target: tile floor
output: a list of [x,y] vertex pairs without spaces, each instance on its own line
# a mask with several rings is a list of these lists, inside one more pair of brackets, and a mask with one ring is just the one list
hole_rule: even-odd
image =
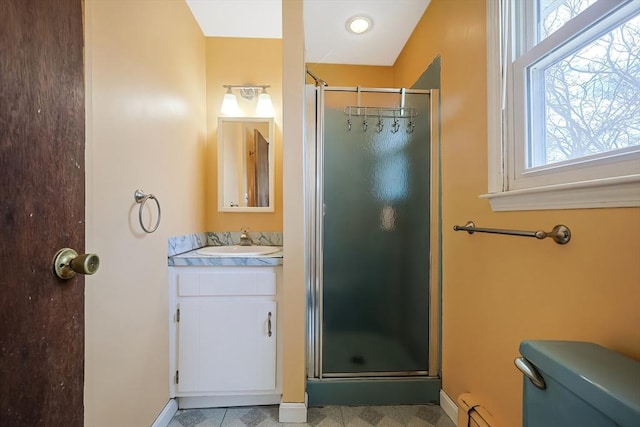
[[278,422],[278,406],[261,406],[179,410],[170,423],[168,427],[259,427],[282,426],[286,427],[307,426],[332,427],[373,426],[385,427],[406,426],[441,427],[455,427],[455,425],[439,406],[423,405],[406,405],[404,406],[340,406],[312,407],[307,411],[308,422],[302,424],[288,423],[284,424]]

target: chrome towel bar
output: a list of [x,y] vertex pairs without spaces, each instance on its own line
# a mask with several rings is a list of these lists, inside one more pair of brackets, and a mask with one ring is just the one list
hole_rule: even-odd
[[558,225],[554,226],[551,232],[545,232],[541,230],[535,231],[526,231],[510,230],[486,228],[478,228],[473,221],[468,221],[464,226],[454,225],[454,231],[466,231],[470,234],[476,232],[498,234],[510,235],[528,237],[534,237],[538,239],[544,239],[550,236],[557,244],[565,244],[569,242],[571,237],[570,229],[564,225]]

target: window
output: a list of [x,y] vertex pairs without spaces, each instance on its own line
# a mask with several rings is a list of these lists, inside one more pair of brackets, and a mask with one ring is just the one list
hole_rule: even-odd
[[489,79],[489,85],[490,167],[489,198],[495,210],[543,209],[617,206],[640,206],[640,0],[494,0],[488,2]]

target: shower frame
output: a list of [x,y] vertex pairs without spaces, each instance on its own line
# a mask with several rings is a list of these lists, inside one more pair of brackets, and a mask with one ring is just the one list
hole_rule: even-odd
[[[385,379],[422,378],[440,378],[441,342],[440,314],[441,310],[441,217],[439,113],[440,109],[439,91],[435,89],[375,88],[349,87],[329,87],[318,81],[316,86],[307,85],[306,100],[306,112],[315,112],[314,121],[307,117],[306,145],[307,181],[306,190],[307,232],[308,240],[309,267],[307,274],[307,380],[333,381]],[[429,94],[430,129],[430,207],[429,305],[430,315],[429,330],[428,371],[381,372],[327,374],[322,372],[322,353],[323,277],[322,266],[324,255],[322,238],[323,234],[323,210],[322,201],[324,197],[323,177],[319,174],[324,168],[324,115],[321,111],[324,107],[324,92],[354,92],[357,96],[357,106],[360,106],[362,93],[399,93],[401,109],[403,107],[405,94]]]

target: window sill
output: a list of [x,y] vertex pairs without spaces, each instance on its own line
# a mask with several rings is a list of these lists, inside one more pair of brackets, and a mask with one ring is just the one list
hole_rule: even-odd
[[558,209],[576,209],[622,207],[640,207],[640,174],[621,177],[579,182],[575,183],[555,185],[526,189],[499,192],[482,195],[479,198],[488,199],[493,211],[549,210]]

